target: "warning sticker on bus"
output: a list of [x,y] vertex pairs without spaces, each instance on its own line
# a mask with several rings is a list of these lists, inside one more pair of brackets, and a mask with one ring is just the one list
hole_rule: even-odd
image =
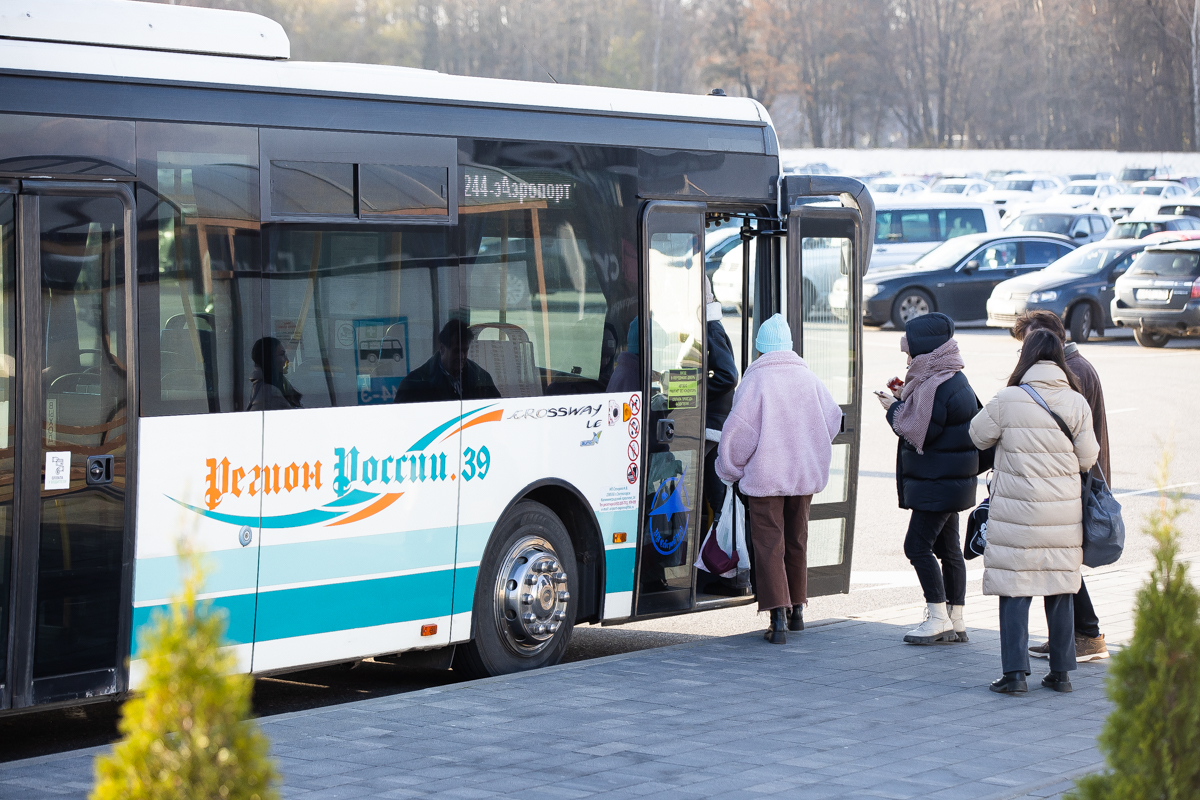
[[666,389],[669,409],[683,409],[698,408],[699,368],[694,368],[666,370]]

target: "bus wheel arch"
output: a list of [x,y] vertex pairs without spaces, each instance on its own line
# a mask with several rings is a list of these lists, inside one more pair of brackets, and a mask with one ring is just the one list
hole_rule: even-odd
[[598,523],[585,501],[573,487],[551,480],[527,487],[509,505],[500,516],[485,549],[477,577],[472,604],[472,640],[456,649],[454,666],[476,678],[534,669],[558,663],[565,653],[575,623],[600,618],[598,591],[601,567]]

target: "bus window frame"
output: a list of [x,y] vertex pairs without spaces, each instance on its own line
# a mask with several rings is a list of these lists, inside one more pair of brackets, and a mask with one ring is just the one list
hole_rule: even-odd
[[[259,165],[260,223],[343,224],[377,227],[411,224],[457,226],[459,212],[459,191],[458,138],[379,133],[345,132],[314,129],[280,129],[259,126]],[[448,181],[446,189],[447,213],[411,215],[391,214],[362,214],[359,208],[358,164],[443,168],[447,170]],[[350,215],[275,213],[272,207],[272,161],[312,162],[349,164],[354,166],[354,213]]]

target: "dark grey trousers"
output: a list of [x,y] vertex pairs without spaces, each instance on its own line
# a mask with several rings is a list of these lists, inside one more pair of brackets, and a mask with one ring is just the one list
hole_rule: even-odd
[[[1010,597],[1000,596],[999,601],[999,615],[1003,672],[1030,672],[1029,653],[1029,611],[1032,597]],[[1073,595],[1045,596],[1045,609],[1049,631],[1050,657],[1050,670],[1057,672],[1076,670],[1076,654],[1074,642]]]

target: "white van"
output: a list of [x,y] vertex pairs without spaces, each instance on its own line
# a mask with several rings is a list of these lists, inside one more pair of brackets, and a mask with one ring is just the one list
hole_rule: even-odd
[[1000,216],[995,206],[989,203],[966,201],[949,196],[944,199],[928,193],[919,197],[890,199],[882,197],[877,201],[875,237],[870,269],[879,268],[912,263],[942,242],[961,235],[1001,231]]

